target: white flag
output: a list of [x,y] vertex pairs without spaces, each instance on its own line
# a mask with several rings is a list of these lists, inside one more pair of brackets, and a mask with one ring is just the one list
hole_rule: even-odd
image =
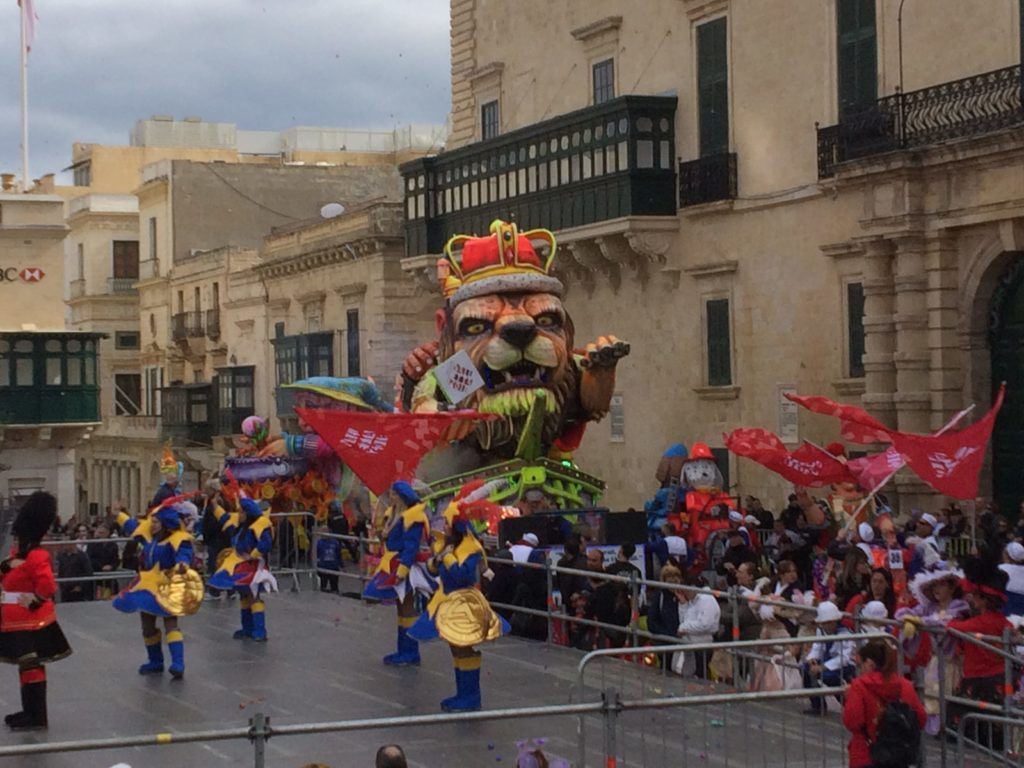
[[18,0],[18,5],[22,8],[22,12],[24,16],[25,34],[25,45],[26,51],[30,51],[35,39],[35,23],[38,18],[34,8],[34,0]]

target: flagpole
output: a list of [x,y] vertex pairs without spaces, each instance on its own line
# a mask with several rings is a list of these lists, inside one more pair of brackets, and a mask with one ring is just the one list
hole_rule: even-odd
[[20,2],[21,42],[20,58],[21,62],[21,107],[22,129],[22,164],[23,192],[27,192],[29,188],[29,163],[28,140],[28,112],[27,43],[27,28],[28,22],[26,14],[26,2]]

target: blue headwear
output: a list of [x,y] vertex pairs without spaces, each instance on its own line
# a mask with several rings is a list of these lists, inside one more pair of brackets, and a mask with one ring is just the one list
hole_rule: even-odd
[[182,524],[182,520],[180,510],[176,504],[165,505],[158,508],[154,515],[163,527],[169,530],[176,530],[180,528]]
[[254,518],[261,516],[263,514],[263,510],[257,502],[250,498],[242,498],[240,502],[240,507],[242,511],[247,517]]
[[688,457],[688,452],[686,447],[681,443],[677,443],[670,446],[663,454],[663,458],[682,458],[684,459]]
[[396,481],[392,486],[391,490],[407,505],[410,506],[420,503],[421,499],[419,495],[413,488],[411,484],[405,481]]

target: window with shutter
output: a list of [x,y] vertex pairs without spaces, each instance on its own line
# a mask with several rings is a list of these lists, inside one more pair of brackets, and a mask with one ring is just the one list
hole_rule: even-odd
[[593,104],[601,104],[614,98],[614,59],[607,59],[592,65],[592,71],[593,93]]
[[361,375],[359,313],[358,309],[349,309],[346,314],[346,341],[347,363],[347,375],[351,377],[357,377]]
[[497,99],[483,104],[481,108],[481,139],[486,140],[497,137],[500,131],[499,105]]
[[863,357],[865,350],[864,312],[864,300],[863,283],[847,283],[847,322],[848,344],[848,377],[853,378],[860,378],[864,377]]
[[723,17],[697,27],[697,62],[698,108],[700,153],[701,157],[728,152],[729,144],[727,47],[727,20]]
[[848,113],[862,111],[877,100],[877,50],[875,0],[838,0],[837,27],[838,44],[837,49],[838,89],[840,117]]
[[113,260],[113,279],[132,279],[137,280],[139,276],[139,241],[116,241],[112,242]]
[[705,305],[707,338],[707,366],[709,386],[728,386],[732,384],[731,367],[731,353],[729,311],[729,299],[713,299],[707,301]]

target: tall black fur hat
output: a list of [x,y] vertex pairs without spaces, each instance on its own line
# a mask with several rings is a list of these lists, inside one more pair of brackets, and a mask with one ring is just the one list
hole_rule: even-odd
[[12,535],[19,541],[19,550],[23,551],[38,544],[52,526],[57,518],[57,500],[52,494],[42,491],[37,491],[29,496],[18,513],[12,527]]

